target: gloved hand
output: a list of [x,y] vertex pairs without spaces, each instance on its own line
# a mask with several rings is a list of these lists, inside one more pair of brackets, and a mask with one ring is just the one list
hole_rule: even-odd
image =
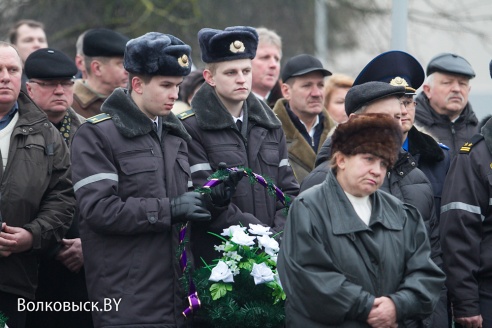
[[[222,183],[211,189],[210,195],[212,202],[215,207],[224,207],[229,205],[230,201],[236,190],[237,185],[243,176],[243,172],[231,171],[228,177],[224,179]],[[225,163],[221,162],[218,167],[219,170],[225,170],[227,167]]]
[[207,208],[207,196],[203,194],[196,192],[187,192],[179,196],[170,199],[170,205],[172,225],[179,222],[194,221],[198,222],[203,221],[207,221],[211,219],[211,215]]

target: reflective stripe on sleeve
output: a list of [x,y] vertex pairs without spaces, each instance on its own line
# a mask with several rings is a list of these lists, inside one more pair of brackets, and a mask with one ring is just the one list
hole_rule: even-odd
[[99,181],[104,180],[112,180],[116,182],[118,182],[118,175],[113,173],[100,173],[85,178],[77,182],[73,187],[75,192],[82,187],[88,184]]
[[[450,203],[442,206],[441,209],[441,214],[447,212],[445,211],[454,210],[462,210],[473,214],[477,214],[480,215],[482,222],[485,218],[486,217],[482,215],[480,207],[468,204],[461,202],[452,202]],[[489,200],[489,204],[490,202],[492,200]]]
[[196,164],[190,167],[191,174],[192,174],[198,171],[205,170],[212,170],[212,169],[209,163],[198,163],[200,164]]
[[279,164],[279,167],[286,166],[290,166],[289,160],[287,159],[282,159]]

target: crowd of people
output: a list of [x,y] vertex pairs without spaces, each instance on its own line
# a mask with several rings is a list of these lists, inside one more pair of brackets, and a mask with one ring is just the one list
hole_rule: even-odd
[[[412,55],[402,51],[386,51],[370,61],[355,78],[325,68],[319,58],[303,53],[286,60],[282,68],[282,38],[274,31],[264,27],[234,26],[223,29],[203,28],[197,33],[203,69],[192,62],[191,47],[174,35],[152,32],[133,38],[103,27],[86,30],[77,38],[75,59],[49,46],[42,22],[22,20],[13,25],[6,42],[0,42],[0,149],[2,162],[0,180],[0,312],[7,317],[8,328],[69,327],[206,327],[197,313],[200,303],[187,273],[214,260],[216,237],[231,226],[255,224],[270,227],[280,245],[278,272],[287,298],[285,327],[439,327],[492,328],[492,123],[489,116],[479,122],[468,99],[475,71],[466,59],[453,53],[436,54],[424,68]],[[292,202],[288,211],[265,187],[246,180],[236,167],[245,167],[270,179]],[[216,172],[227,172],[221,183],[205,192],[197,190]],[[53,309],[53,304],[64,304],[63,310]]]

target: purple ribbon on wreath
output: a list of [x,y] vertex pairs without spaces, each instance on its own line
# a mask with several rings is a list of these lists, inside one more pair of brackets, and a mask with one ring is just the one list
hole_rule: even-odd
[[[252,184],[258,183],[267,189],[268,193],[275,197],[284,205],[287,211],[291,203],[291,200],[289,196],[284,194],[271,180],[253,172],[251,169],[242,167],[234,167],[232,168],[222,169],[218,170],[208,178],[208,182],[203,187],[195,189],[196,192],[206,193],[210,193],[212,188],[220,184],[224,179],[228,177],[229,173],[233,171],[238,172],[242,171],[245,177],[248,177]],[[196,289],[196,288],[190,276],[189,281],[189,288],[188,297],[189,307],[182,312],[185,317],[187,317],[195,311],[199,309],[201,305]],[[184,274],[187,267],[187,259],[186,250],[183,246],[183,250],[180,256],[180,265]],[[180,244],[184,243],[186,234],[187,224],[184,224],[180,231],[179,240]]]

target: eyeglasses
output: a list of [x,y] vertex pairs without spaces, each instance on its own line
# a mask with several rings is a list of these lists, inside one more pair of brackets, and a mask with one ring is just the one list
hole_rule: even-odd
[[409,109],[413,109],[415,108],[417,103],[415,101],[411,100],[401,100],[400,103],[402,105],[406,108]]
[[74,84],[76,82],[72,80],[64,81],[54,81],[46,82],[34,81],[30,80],[29,82],[38,84],[41,87],[47,89],[55,89],[59,86],[57,85],[61,85],[64,90],[70,89]]

